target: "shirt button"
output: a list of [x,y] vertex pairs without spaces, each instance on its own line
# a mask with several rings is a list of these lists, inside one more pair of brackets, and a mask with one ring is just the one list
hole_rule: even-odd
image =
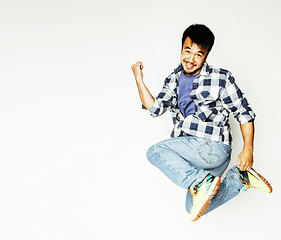
[[193,83],[193,89],[197,89],[198,88],[198,84],[197,83]]

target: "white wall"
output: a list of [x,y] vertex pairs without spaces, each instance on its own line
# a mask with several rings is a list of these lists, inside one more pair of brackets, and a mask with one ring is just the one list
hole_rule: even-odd
[[[146,1],[122,0],[118,1],[62,0],[39,1],[33,0],[0,0],[0,199],[0,239],[56,240],[89,239],[105,240],[114,239],[201,239],[236,238],[277,239],[280,235],[279,225],[280,209],[280,153],[279,101],[280,85],[280,0],[256,0]],[[241,194],[230,202],[194,223],[190,221],[184,207],[185,191],[172,183],[159,171],[148,163],[145,156],[146,149],[155,142],[169,137],[172,125],[169,113],[161,118],[153,119],[141,109],[136,87],[130,67],[134,62],[141,60],[144,64],[145,82],[154,95],[158,93],[165,78],[179,63],[181,35],[187,26],[195,22],[207,24],[216,35],[216,42],[208,61],[212,65],[229,69],[234,75],[239,86],[246,94],[257,115],[255,146],[255,167],[273,184],[274,190],[270,196],[259,190],[252,190]],[[242,146],[241,136],[237,124],[232,120],[235,140],[232,167]]]

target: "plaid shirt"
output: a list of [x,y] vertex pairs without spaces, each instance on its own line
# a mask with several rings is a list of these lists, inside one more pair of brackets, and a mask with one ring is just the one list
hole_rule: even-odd
[[172,137],[191,135],[212,140],[221,142],[230,145],[232,140],[231,134],[231,130],[229,122],[229,114],[232,113],[240,125],[249,122],[253,122],[255,118],[255,114],[249,105],[247,100],[244,95],[235,83],[234,78],[230,72],[226,70],[218,68],[214,68],[206,63],[202,67],[200,74],[193,80],[193,89],[190,95],[194,101],[196,110],[195,114],[190,115],[185,118],[178,107],[179,79],[182,69],[183,71],[182,65],[179,65],[165,80],[162,90],[156,98],[153,106],[148,110],[153,117],[159,116],[166,112],[169,109],[172,114],[172,118],[174,126],[171,136]]

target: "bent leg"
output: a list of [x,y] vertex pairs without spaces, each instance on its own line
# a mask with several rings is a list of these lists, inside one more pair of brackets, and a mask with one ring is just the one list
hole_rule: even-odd
[[183,188],[188,189],[191,184],[197,179],[204,179],[208,175],[207,171],[201,168],[197,168],[192,165],[193,159],[195,154],[194,149],[190,146],[188,146],[187,141],[184,141],[183,137],[182,137],[165,140],[156,144],[149,148],[147,152],[147,157],[150,162],[155,166],[161,170],[170,180],[179,186]]
[[230,149],[226,150],[217,142],[191,136],[184,137],[172,138],[158,143],[152,146],[147,153],[147,157],[150,162],[157,167],[173,182],[183,188],[188,189],[193,184],[195,185],[199,183],[210,173],[216,176],[221,175],[229,163]]
[[[215,209],[233,198],[238,195],[240,191],[243,187],[244,186],[241,181],[240,178],[240,173],[236,166],[235,166],[229,170],[226,175],[225,179],[223,180],[217,193],[211,201],[211,202],[205,214]],[[189,191],[187,191],[186,202],[186,209],[189,214],[192,206],[192,196]]]

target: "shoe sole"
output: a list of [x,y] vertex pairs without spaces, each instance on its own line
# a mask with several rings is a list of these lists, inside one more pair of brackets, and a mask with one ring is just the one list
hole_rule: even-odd
[[252,168],[249,170],[248,170],[250,173],[258,179],[259,179],[268,187],[269,191],[269,193],[271,193],[273,189],[272,188],[272,187],[268,181],[260,174],[257,172]]
[[199,219],[199,218],[205,214],[210,204],[212,199],[215,195],[220,187],[221,181],[221,180],[218,176],[214,181],[211,187],[211,191],[209,191],[210,193],[205,202],[202,206],[197,215],[194,219],[191,219],[191,221],[195,221]]

